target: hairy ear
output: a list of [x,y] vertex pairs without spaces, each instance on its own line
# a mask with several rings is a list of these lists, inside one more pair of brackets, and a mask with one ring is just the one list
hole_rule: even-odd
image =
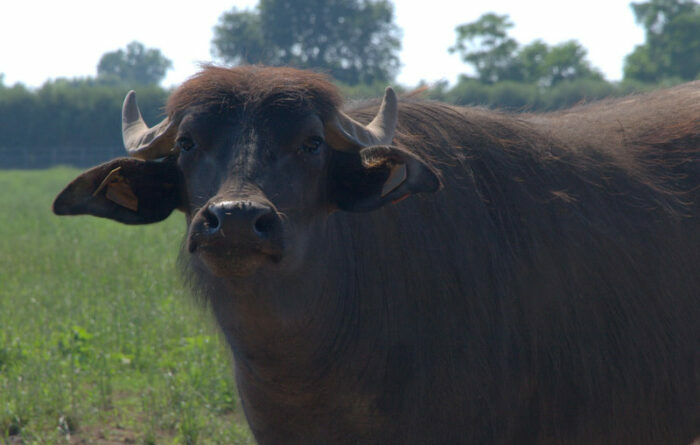
[[374,146],[363,149],[358,153],[335,152],[330,171],[330,193],[331,199],[339,209],[356,212],[371,211],[388,203],[397,202],[413,194],[437,191],[441,185],[438,175],[419,157],[401,148],[390,146]]
[[169,159],[162,161],[144,161],[132,158],[118,158],[85,171],[70,183],[56,198],[53,204],[53,212],[58,215],[72,215],[85,214],[108,218],[127,224],[146,224],[163,220],[176,208],[180,206],[179,183],[179,175],[173,160]]

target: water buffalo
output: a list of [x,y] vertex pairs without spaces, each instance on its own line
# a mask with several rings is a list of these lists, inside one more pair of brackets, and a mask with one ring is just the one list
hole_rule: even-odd
[[337,89],[322,75],[286,68],[208,66],[173,92],[167,104],[167,119],[149,129],[141,117],[131,92],[123,108],[123,137],[130,157],[116,159],[84,172],[60,193],[53,206],[55,214],[90,214],[131,224],[156,223],[178,208],[188,224],[180,260],[193,290],[209,303],[233,353],[237,385],[249,424],[259,444],[504,444],[576,445],[629,444],[688,445],[700,432],[700,81],[644,95],[583,105],[557,113],[517,115],[398,97],[388,88],[383,100],[344,109]]

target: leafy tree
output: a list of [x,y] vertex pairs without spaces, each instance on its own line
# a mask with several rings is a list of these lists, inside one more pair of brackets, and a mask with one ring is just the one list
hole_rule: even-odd
[[624,78],[650,82],[655,82],[674,77],[690,81],[700,75],[700,7],[695,0],[650,0],[650,1],[631,4],[637,22],[646,29],[646,41],[625,58]]
[[551,47],[546,54],[541,68],[542,74],[540,79],[546,86],[552,86],[566,80],[585,79],[602,79],[602,75],[598,71],[593,69],[590,64],[586,59],[587,51],[577,41],[571,40]]
[[545,63],[550,51],[549,46],[541,40],[536,40],[521,48],[517,55],[517,63],[520,73],[520,80],[527,83],[538,83],[546,74]]
[[450,53],[458,53],[464,62],[474,65],[478,78],[484,83],[493,83],[514,77],[514,54],[518,47],[517,41],[507,35],[509,29],[513,27],[513,23],[509,21],[508,15],[500,15],[493,13],[488,13],[483,15],[475,22],[460,25],[455,29],[458,35],[456,44],[448,49]]
[[285,65],[324,70],[341,82],[350,85],[386,82],[393,79],[399,68],[400,31],[393,21],[393,5],[387,0],[261,0],[255,9],[242,11],[235,8],[223,14],[214,30],[211,53],[225,62],[234,64],[251,63],[263,63],[276,66]]
[[228,62],[237,65],[245,63],[263,63],[274,64],[279,61],[277,55],[272,46],[265,41],[259,12],[241,11],[234,7],[231,11],[225,13],[220,17],[218,25],[214,28],[213,53]]
[[665,28],[665,32],[668,43],[666,46],[670,62],[669,71],[671,76],[676,76],[686,80],[692,80],[700,76],[700,7],[696,6],[694,13],[679,15],[669,22]]
[[697,3],[693,0],[651,0],[646,2],[632,3],[630,5],[635,15],[636,21],[644,27],[648,33],[655,35],[659,35],[663,33],[665,26],[679,16],[697,12]]
[[142,43],[135,41],[127,45],[126,50],[120,49],[116,51],[105,53],[101,58],[97,66],[98,79],[104,83],[135,85],[157,85],[163,80],[168,70],[172,68],[172,62],[163,55],[159,49],[147,49]]
[[453,53],[458,52],[464,61],[475,66],[478,80],[485,83],[495,83],[505,81],[532,83],[544,86],[551,86],[563,81],[585,78],[602,78],[601,74],[592,68],[586,58],[587,51],[576,41],[568,41],[551,47],[539,39],[522,47],[512,38],[508,36],[508,30],[514,25],[509,20],[507,15],[499,15],[487,12],[474,22],[461,25],[456,28],[458,35],[456,44],[448,50]]
[[654,82],[661,78],[660,65],[654,58],[650,52],[648,44],[636,45],[632,53],[628,54],[625,58],[623,71],[625,80],[636,80],[649,83]]

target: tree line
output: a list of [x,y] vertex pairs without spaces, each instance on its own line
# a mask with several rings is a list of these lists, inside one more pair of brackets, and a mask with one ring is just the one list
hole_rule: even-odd
[[[550,45],[540,40],[522,44],[508,34],[513,25],[510,16],[487,13],[475,21],[457,26],[455,44],[445,50],[457,55],[475,74],[462,75],[455,85],[439,82],[431,85],[399,86],[399,90],[423,88],[425,97],[461,105],[483,105],[510,110],[554,110],[584,101],[642,91],[700,78],[700,7],[694,0],[650,0],[631,4],[637,23],[645,29],[646,40],[625,57],[623,81],[610,83],[588,60],[586,50],[575,40]],[[401,32],[394,22],[393,4],[387,0],[260,0],[255,8],[247,10],[232,9],[223,13],[214,29],[211,54],[220,62],[227,64],[261,63],[271,65],[287,65],[325,71],[336,80],[347,97],[378,97],[386,84],[392,83],[400,67]],[[20,151],[39,153],[44,147],[83,147],[110,148],[106,158],[120,148],[120,111],[122,100],[129,89],[138,87],[140,105],[148,122],[155,122],[163,117],[163,105],[170,91],[159,86],[173,63],[159,50],[134,41],[122,49],[105,53],[98,62],[96,77],[52,80],[35,90],[19,84],[6,86],[0,74],[0,167],[11,167],[13,155]]]
[[482,15],[477,21],[458,26],[456,43],[448,51],[458,54],[465,63],[472,66],[475,76],[463,75],[453,88],[438,84],[429,93],[431,97],[458,104],[478,104],[507,109],[530,110],[553,110],[570,106],[580,102],[654,89],[700,78],[700,6],[693,0],[650,0],[630,4],[636,20],[645,30],[645,42],[634,49],[624,60],[622,82],[609,82],[587,59],[587,51],[575,39],[550,46],[539,39],[524,45],[507,35],[513,25],[508,16],[489,13]]

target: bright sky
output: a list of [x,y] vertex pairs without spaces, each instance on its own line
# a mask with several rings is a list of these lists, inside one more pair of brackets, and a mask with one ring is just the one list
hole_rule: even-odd
[[[104,2],[92,0],[64,0],[60,1],[8,0],[0,9],[0,73],[4,73],[6,85],[21,82],[29,86],[39,86],[48,79],[92,76],[96,75],[96,66],[102,54],[124,47],[134,39],[150,47],[158,48],[175,64],[165,80],[164,85],[178,84],[196,72],[198,62],[212,61],[211,50],[212,30],[221,14],[234,6],[244,8],[256,5],[258,0],[207,0],[180,3],[170,0],[125,0]],[[445,79],[453,83],[459,74],[470,70],[458,57],[447,52],[447,48],[455,43],[457,25],[474,21],[487,12],[508,14],[515,25],[510,34],[523,45],[539,38],[552,45],[575,38],[588,50],[588,59],[610,80],[619,80],[622,75],[623,58],[645,39],[643,31],[635,22],[628,0],[597,0],[577,1],[551,0],[427,0],[394,0],[396,22],[403,31],[402,50],[400,54],[402,68],[397,80],[404,85],[415,85],[421,80],[432,82]]]

